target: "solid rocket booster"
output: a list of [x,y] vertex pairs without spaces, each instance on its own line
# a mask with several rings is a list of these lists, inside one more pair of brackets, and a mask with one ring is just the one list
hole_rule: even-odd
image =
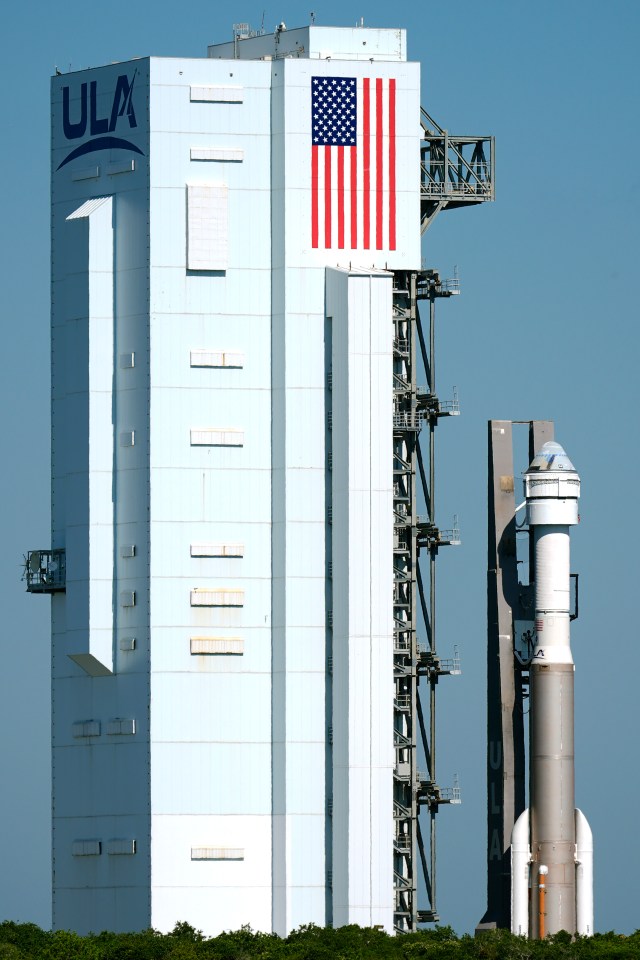
[[589,935],[593,933],[592,834],[582,813],[575,809],[574,767],[574,666],[570,644],[570,527],[578,523],[579,476],[561,445],[547,441],[533,459],[524,479],[528,523],[532,534],[535,563],[535,645],[530,666],[530,752],[529,789],[530,807],[517,821],[512,834],[512,931],[536,937],[564,930]]

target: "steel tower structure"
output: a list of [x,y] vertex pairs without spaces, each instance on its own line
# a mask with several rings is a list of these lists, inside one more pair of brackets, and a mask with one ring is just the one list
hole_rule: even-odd
[[[420,269],[420,238],[440,212],[494,199],[494,139],[452,136],[421,109],[422,140],[418,136],[419,67],[407,62],[404,31],[279,27],[271,37],[238,27],[230,44],[213,45],[203,60],[146,59],[53,79],[54,395],[52,548],[29,552],[26,589],[53,595],[56,909],[53,922],[66,928],[171,926],[177,916],[198,925],[244,923],[284,933],[301,922],[375,924],[407,932],[436,919],[436,813],[460,793],[439,786],[436,774],[436,689],[440,677],[460,670],[456,658],[442,660],[436,641],[436,563],[440,548],[459,539],[437,524],[435,428],[459,409],[436,395],[435,302],[459,292],[433,269]],[[363,114],[382,125],[369,159],[396,190],[371,188],[369,163],[355,170],[351,215],[336,216],[330,144],[311,149],[311,83],[345,79],[357,89]],[[361,549],[363,517],[376,526],[366,560]],[[246,704],[242,737],[234,724],[239,701]],[[419,300],[429,302],[429,326],[420,323]],[[368,183],[366,217],[359,183]],[[367,670],[377,685],[362,689]],[[115,147],[104,131],[121,135]],[[211,891],[218,907],[210,921]]]
[[[394,818],[396,823],[394,853],[395,929],[400,932],[415,930],[420,923],[438,922],[436,816],[441,805],[461,803],[459,786],[441,787],[437,779],[436,693],[439,677],[461,673],[458,655],[443,659],[438,652],[436,626],[436,564],[440,548],[461,543],[458,528],[441,529],[436,518],[436,428],[441,419],[461,413],[456,395],[451,401],[440,400],[436,390],[436,301],[460,294],[458,279],[444,281],[435,269],[394,273],[394,444],[394,743],[396,754],[394,777]],[[422,107],[421,188],[422,234],[428,230],[438,213],[495,199],[495,138],[450,135]],[[423,327],[418,301],[429,302],[428,328]],[[418,369],[424,369],[427,387],[418,387]],[[419,514],[419,503],[425,503],[426,514]],[[426,830],[421,823],[421,813],[428,822]]]

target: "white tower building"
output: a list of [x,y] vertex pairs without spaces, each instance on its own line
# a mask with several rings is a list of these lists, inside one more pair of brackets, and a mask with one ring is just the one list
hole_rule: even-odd
[[52,546],[30,554],[30,589],[52,592],[53,682],[53,927],[91,930],[170,929],[182,919],[210,934],[245,924],[282,933],[308,922],[394,926],[392,270],[420,270],[420,65],[407,62],[405,31],[308,27],[213,46],[205,59],[140,59],[52,78]]

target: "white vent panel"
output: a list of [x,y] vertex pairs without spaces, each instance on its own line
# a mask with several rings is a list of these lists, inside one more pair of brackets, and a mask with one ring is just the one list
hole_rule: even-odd
[[224,589],[210,590],[197,588],[192,590],[190,595],[192,607],[242,607],[244,604],[244,590]]
[[192,350],[190,354],[190,363],[191,367],[224,367],[224,352],[220,351],[204,350]]
[[200,847],[191,847],[191,860],[198,860],[229,861],[239,861],[244,860],[244,848]]
[[195,636],[190,638],[190,651],[192,655],[243,655],[244,651],[244,639],[236,637],[201,637]]
[[193,543],[190,548],[191,557],[230,558],[240,558],[244,556],[244,544],[240,543]]
[[201,349],[191,350],[190,357],[190,367],[234,368],[242,368],[244,365],[244,354],[236,351],[218,351]]
[[244,445],[244,431],[236,428],[193,428],[190,432],[191,446],[231,446],[238,447]]
[[243,103],[243,90],[242,86],[232,85],[219,86],[197,85],[191,85],[190,90],[190,98],[192,102]]
[[244,158],[244,150],[239,148],[201,147],[192,147],[190,151],[190,158],[194,161],[242,162]]

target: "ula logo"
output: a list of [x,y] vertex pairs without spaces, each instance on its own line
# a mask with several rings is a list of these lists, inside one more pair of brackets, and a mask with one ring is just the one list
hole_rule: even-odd
[[75,140],[84,137],[88,131],[91,139],[72,150],[59,165],[58,169],[80,156],[105,149],[119,148],[133,151],[142,154],[141,150],[133,143],[118,136],[113,136],[119,121],[128,121],[129,128],[136,128],[137,124],[133,102],[133,91],[137,70],[130,82],[127,75],[120,75],[117,80],[111,110],[109,116],[98,116],[98,104],[97,80],[81,84],[79,117],[71,118],[70,101],[70,90],[68,86],[63,87],[63,129],[66,140]]

